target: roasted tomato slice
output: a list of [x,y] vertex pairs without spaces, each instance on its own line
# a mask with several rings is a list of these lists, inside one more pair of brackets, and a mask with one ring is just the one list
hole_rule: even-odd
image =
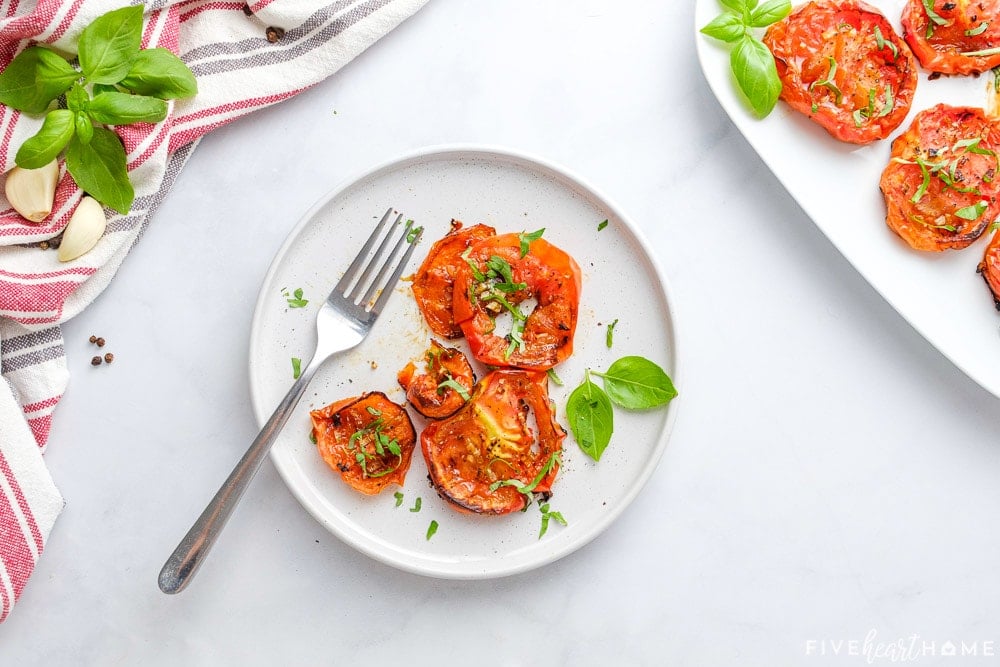
[[473,243],[478,240],[495,235],[495,229],[481,223],[464,229],[459,220],[452,220],[449,233],[434,243],[415,275],[412,284],[412,289],[417,304],[424,318],[432,332],[445,338],[453,339],[462,337],[462,329],[455,323],[452,313],[452,291],[457,268],[465,263],[459,256]]
[[861,2],[817,0],[799,7],[783,20],[768,27],[763,40],[774,56],[782,87],[781,97],[794,109],[806,115],[839,140],[859,144],[866,144],[886,137],[903,122],[910,108],[917,83],[917,67],[911,51],[884,16],[878,10]]
[[342,400],[310,413],[318,451],[326,463],[342,477],[345,482],[358,491],[372,496],[390,485],[403,485],[416,443],[416,434],[409,416],[404,408],[391,401],[382,392],[371,392],[361,396]]
[[996,232],[987,247],[982,261],[978,266],[978,272],[983,276],[988,287],[993,296],[995,306],[1000,310],[1000,232]]
[[997,123],[987,118],[981,109],[940,104],[917,114],[909,128],[893,141],[890,160],[881,176],[880,185],[887,207],[886,221],[889,227],[915,249],[929,251],[964,248],[976,240],[1000,213],[997,197],[1000,186],[997,151],[1000,146],[1000,130]]
[[433,484],[441,496],[462,510],[487,514],[505,514],[525,508],[527,502],[525,494],[517,490],[518,485],[529,486],[538,479],[531,491],[548,494],[557,474],[565,431],[555,420],[548,394],[546,373],[513,369],[499,369],[490,373],[477,384],[470,400],[452,417],[429,424],[420,435],[421,447]]
[[408,401],[417,411],[426,417],[434,419],[440,419],[451,415],[464,405],[469,396],[476,381],[474,372],[466,356],[459,349],[442,347],[436,340],[431,340],[429,349],[425,353],[422,360],[422,368],[412,361],[405,366],[397,375],[398,382],[406,392]]
[[[542,370],[547,370],[567,358],[572,352],[580,298],[581,274],[576,262],[565,252],[541,238],[529,241],[526,254],[522,255],[522,234],[511,233],[484,239],[471,246],[455,276],[453,315],[468,341],[472,355],[483,364]],[[508,331],[501,332],[498,322],[509,321]]]
[[1000,64],[1000,0],[909,0],[901,19],[905,38],[923,67],[934,72],[963,75],[982,73]]

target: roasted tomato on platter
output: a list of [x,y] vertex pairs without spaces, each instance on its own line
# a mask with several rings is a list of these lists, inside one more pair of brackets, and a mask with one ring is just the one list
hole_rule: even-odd
[[391,401],[382,392],[371,392],[358,397],[347,398],[310,413],[317,448],[324,461],[352,487],[365,494],[374,495],[391,485],[403,485],[416,443],[416,433],[409,416],[404,408]]
[[978,271],[983,277],[993,297],[995,306],[1000,310],[1000,232],[995,232],[990,242],[985,251],[983,260],[978,266]]
[[465,263],[459,256],[475,241],[495,235],[495,229],[480,223],[464,229],[461,221],[452,219],[449,233],[434,243],[414,276],[411,287],[418,307],[432,332],[445,338],[453,339],[462,337],[462,330],[455,322],[452,315],[452,292],[456,270]]
[[458,349],[445,347],[431,339],[430,346],[425,352],[420,364],[411,361],[397,374],[397,380],[406,393],[409,403],[421,414],[428,418],[439,419],[449,416],[462,407],[468,399],[476,381],[474,372],[466,356]]
[[903,35],[922,66],[933,72],[964,75],[986,72],[1000,64],[1000,0],[909,0],[902,14]]
[[788,16],[767,29],[763,40],[773,54],[782,84],[781,99],[820,125],[836,138],[849,143],[864,144],[885,138],[904,121],[912,103],[917,83],[917,66],[909,47],[880,12],[862,2],[823,0],[815,0],[799,7]]
[[882,173],[880,185],[887,207],[886,220],[889,227],[916,250],[935,251],[964,248],[976,240],[1000,213],[997,196],[1000,189],[997,150],[1000,145],[1000,126],[977,108],[939,104],[917,114],[909,128],[893,141],[890,160]]
[[557,474],[565,431],[555,420],[547,388],[547,373],[514,369],[499,369],[490,373],[477,384],[469,401],[455,415],[427,426],[420,435],[421,448],[434,486],[442,497],[462,511],[498,515],[520,510],[527,506],[527,497],[518,487],[528,492],[549,493]]
[[[572,352],[580,299],[581,273],[574,259],[561,249],[534,235],[510,233],[479,240],[464,253],[454,279],[453,315],[469,344],[473,357],[487,365],[546,370],[565,360]],[[504,332],[497,325],[501,319],[509,320],[509,330]]]

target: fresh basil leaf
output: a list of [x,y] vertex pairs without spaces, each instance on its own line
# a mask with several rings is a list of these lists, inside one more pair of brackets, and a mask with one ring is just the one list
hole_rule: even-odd
[[92,92],[95,96],[101,93],[108,92],[124,92],[115,85],[111,84],[94,84],[92,87]]
[[671,380],[661,367],[646,358],[638,356],[626,356],[615,361],[605,373],[594,372],[601,377],[609,397],[615,404],[628,409],[646,409],[666,404],[678,394]]
[[731,11],[741,15],[746,9],[748,11],[745,0],[720,0],[720,4]]
[[784,18],[790,13],[792,8],[790,0],[768,0],[763,4],[755,8],[751,13],[749,25],[753,27],[766,27]]
[[90,95],[85,88],[78,83],[74,83],[66,94],[66,100],[68,109],[74,112],[82,113],[86,113],[90,102]]
[[44,166],[56,158],[74,135],[74,113],[64,109],[51,110],[46,116],[42,125],[37,133],[23,142],[16,154],[15,161],[18,166],[30,169],[36,169]]
[[76,136],[80,142],[87,144],[91,141],[94,131],[94,126],[89,116],[83,112],[75,112],[75,124]]
[[159,47],[141,50],[129,70],[127,75],[119,84],[137,94],[153,96],[163,99],[178,99],[190,97],[197,93],[197,82],[192,72],[181,59],[166,48]]
[[731,43],[740,39],[746,33],[746,27],[741,17],[729,12],[725,12],[720,14],[707,24],[701,28],[700,32],[706,35],[722,41]]
[[72,83],[80,79],[81,73],[76,69],[62,56],[54,50],[39,46],[29,48],[37,51],[36,77],[41,81],[57,90],[61,88],[60,93],[65,91]]
[[596,461],[599,461],[603,452],[609,444],[613,430],[613,409],[608,395],[598,386],[590,380],[588,375],[584,382],[573,391],[568,398],[566,407],[567,419],[574,437],[582,451]]
[[759,40],[749,35],[744,35],[735,45],[730,55],[731,67],[740,88],[758,117],[765,117],[774,107],[779,97],[782,87],[773,56],[765,45]]
[[97,18],[82,31],[79,41],[79,61],[84,75],[89,83],[114,84],[125,78],[138,54],[141,46],[143,5],[134,5],[108,12]]
[[72,83],[80,77],[80,73],[58,54],[44,47],[34,46],[24,50],[13,59],[0,75],[0,103],[12,108],[29,113],[43,113],[51,102],[68,89]]
[[162,121],[167,116],[167,105],[165,101],[154,97],[117,92],[102,92],[94,97],[90,102],[88,109],[89,114],[95,122],[111,125],[125,125],[140,122],[146,122],[153,123]]
[[126,155],[120,139],[114,132],[105,128],[94,127],[93,138],[86,144],[74,137],[67,146],[66,159],[67,168],[79,187],[102,203],[123,214],[128,212],[134,197],[134,191],[128,177],[126,166]]

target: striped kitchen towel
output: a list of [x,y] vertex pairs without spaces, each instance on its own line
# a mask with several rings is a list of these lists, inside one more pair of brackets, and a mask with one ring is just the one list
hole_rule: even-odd
[[[110,282],[203,134],[256,110],[290,98],[330,75],[419,9],[428,0],[257,0],[248,2],[216,0],[150,0],[145,3],[143,48],[164,47],[179,55],[195,73],[199,90],[194,98],[172,102],[165,122],[119,127],[136,196],[130,212],[122,216],[108,209],[108,229],[93,251],[65,264],[41,243],[59,235],[83,195],[62,167],[52,216],[34,225],[21,218],[0,195],[0,370],[6,382],[0,384],[0,621],[6,619],[38,560],[63,501],[42,460],[53,412],[67,385],[68,375],[60,324],[83,310]],[[33,43],[51,44],[64,53],[75,53],[79,32],[97,16],[131,2],[123,0],[0,0],[0,70],[19,52]],[[41,119],[0,105],[0,166],[3,174],[13,167],[17,147],[40,128]]]

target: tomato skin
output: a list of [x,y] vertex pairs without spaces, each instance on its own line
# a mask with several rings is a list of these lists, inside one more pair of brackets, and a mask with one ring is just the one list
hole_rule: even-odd
[[[917,83],[916,62],[907,44],[878,10],[862,2],[825,0],[815,0],[797,8],[786,18],[770,26],[762,39],[772,52],[782,84],[781,98],[792,108],[804,114],[842,142],[866,144],[886,137],[903,122],[911,106]],[[875,33],[876,26],[883,37],[882,49]],[[834,69],[833,62],[836,66],[831,85],[825,85]]]
[[[406,409],[389,400],[382,392],[370,392],[357,397],[347,398],[310,412],[317,448],[324,461],[352,488],[365,494],[374,495],[391,485],[403,486],[416,444],[416,433]],[[400,455],[396,456],[387,451],[381,456],[376,452],[373,434],[351,441],[352,435],[361,430],[371,428],[378,418],[384,422],[380,432],[399,443]],[[362,447],[366,455],[366,471],[361,466],[356,457]]]
[[[909,0],[901,19],[905,38],[923,67],[933,72],[964,75],[981,73],[1000,65],[1000,53],[986,56],[966,56],[961,53],[978,51],[1000,47],[1000,0],[933,0],[934,12],[948,25],[940,25],[933,22],[926,11],[922,0]],[[932,26],[929,38],[928,26]]]
[[[990,223],[1000,215],[1000,177],[996,152],[1000,145],[1000,124],[986,117],[981,109],[940,104],[917,114],[909,128],[893,141],[890,161],[883,171],[879,184],[886,203],[886,224],[915,250],[936,251],[965,248],[980,237]],[[955,165],[953,179],[960,189],[976,188],[971,192],[962,192],[935,175],[925,176],[931,165],[942,164]],[[984,205],[980,215],[970,220],[955,213],[977,206],[981,201]],[[983,155],[958,147],[958,142],[979,138],[976,149],[989,152]],[[950,166],[941,172],[950,179]]]
[[452,219],[449,233],[434,243],[415,275],[411,286],[417,305],[432,332],[439,336],[450,339],[461,338],[462,329],[455,323],[452,313],[452,290],[457,269],[465,263],[459,256],[475,241],[496,235],[495,229],[487,225],[477,224],[463,229],[463,223]]
[[977,272],[982,275],[993,297],[996,308],[1000,311],[1000,232],[995,232],[985,251],[983,261],[977,266]]
[[577,321],[582,280],[580,269],[572,257],[557,247],[540,238],[530,242],[528,253],[521,258],[520,234],[510,233],[487,238],[473,244],[467,257],[483,273],[487,272],[486,262],[494,256],[500,257],[510,265],[514,283],[526,283],[527,289],[504,295],[509,302],[515,305],[533,297],[538,303],[525,321],[523,333],[524,349],[510,343],[506,337],[493,334],[495,315],[503,311],[491,312],[488,303],[476,292],[484,287],[477,281],[469,262],[464,261],[456,273],[453,295],[453,315],[468,341],[473,357],[486,365],[541,370],[548,370],[571,355]]
[[[513,369],[497,369],[477,383],[470,400],[452,417],[429,424],[420,435],[421,448],[434,486],[441,496],[461,511],[483,514],[502,515],[523,509],[527,502],[524,495],[511,486],[501,486],[490,492],[490,485],[513,478],[529,485],[554,456],[559,456],[566,433],[556,421],[548,394],[546,373]],[[549,493],[559,469],[558,459],[533,490],[539,493]],[[533,433],[528,421],[529,412],[533,414],[538,433]]]
[[466,400],[457,389],[449,387],[441,387],[441,383],[450,380],[457,382],[469,394],[476,382],[475,374],[466,356],[457,348],[445,348],[432,338],[429,349],[424,354],[425,368],[419,372],[416,363],[410,362],[398,373],[397,378],[400,385],[406,392],[407,398],[412,407],[424,416],[433,419],[440,419],[450,416],[463,406]]

